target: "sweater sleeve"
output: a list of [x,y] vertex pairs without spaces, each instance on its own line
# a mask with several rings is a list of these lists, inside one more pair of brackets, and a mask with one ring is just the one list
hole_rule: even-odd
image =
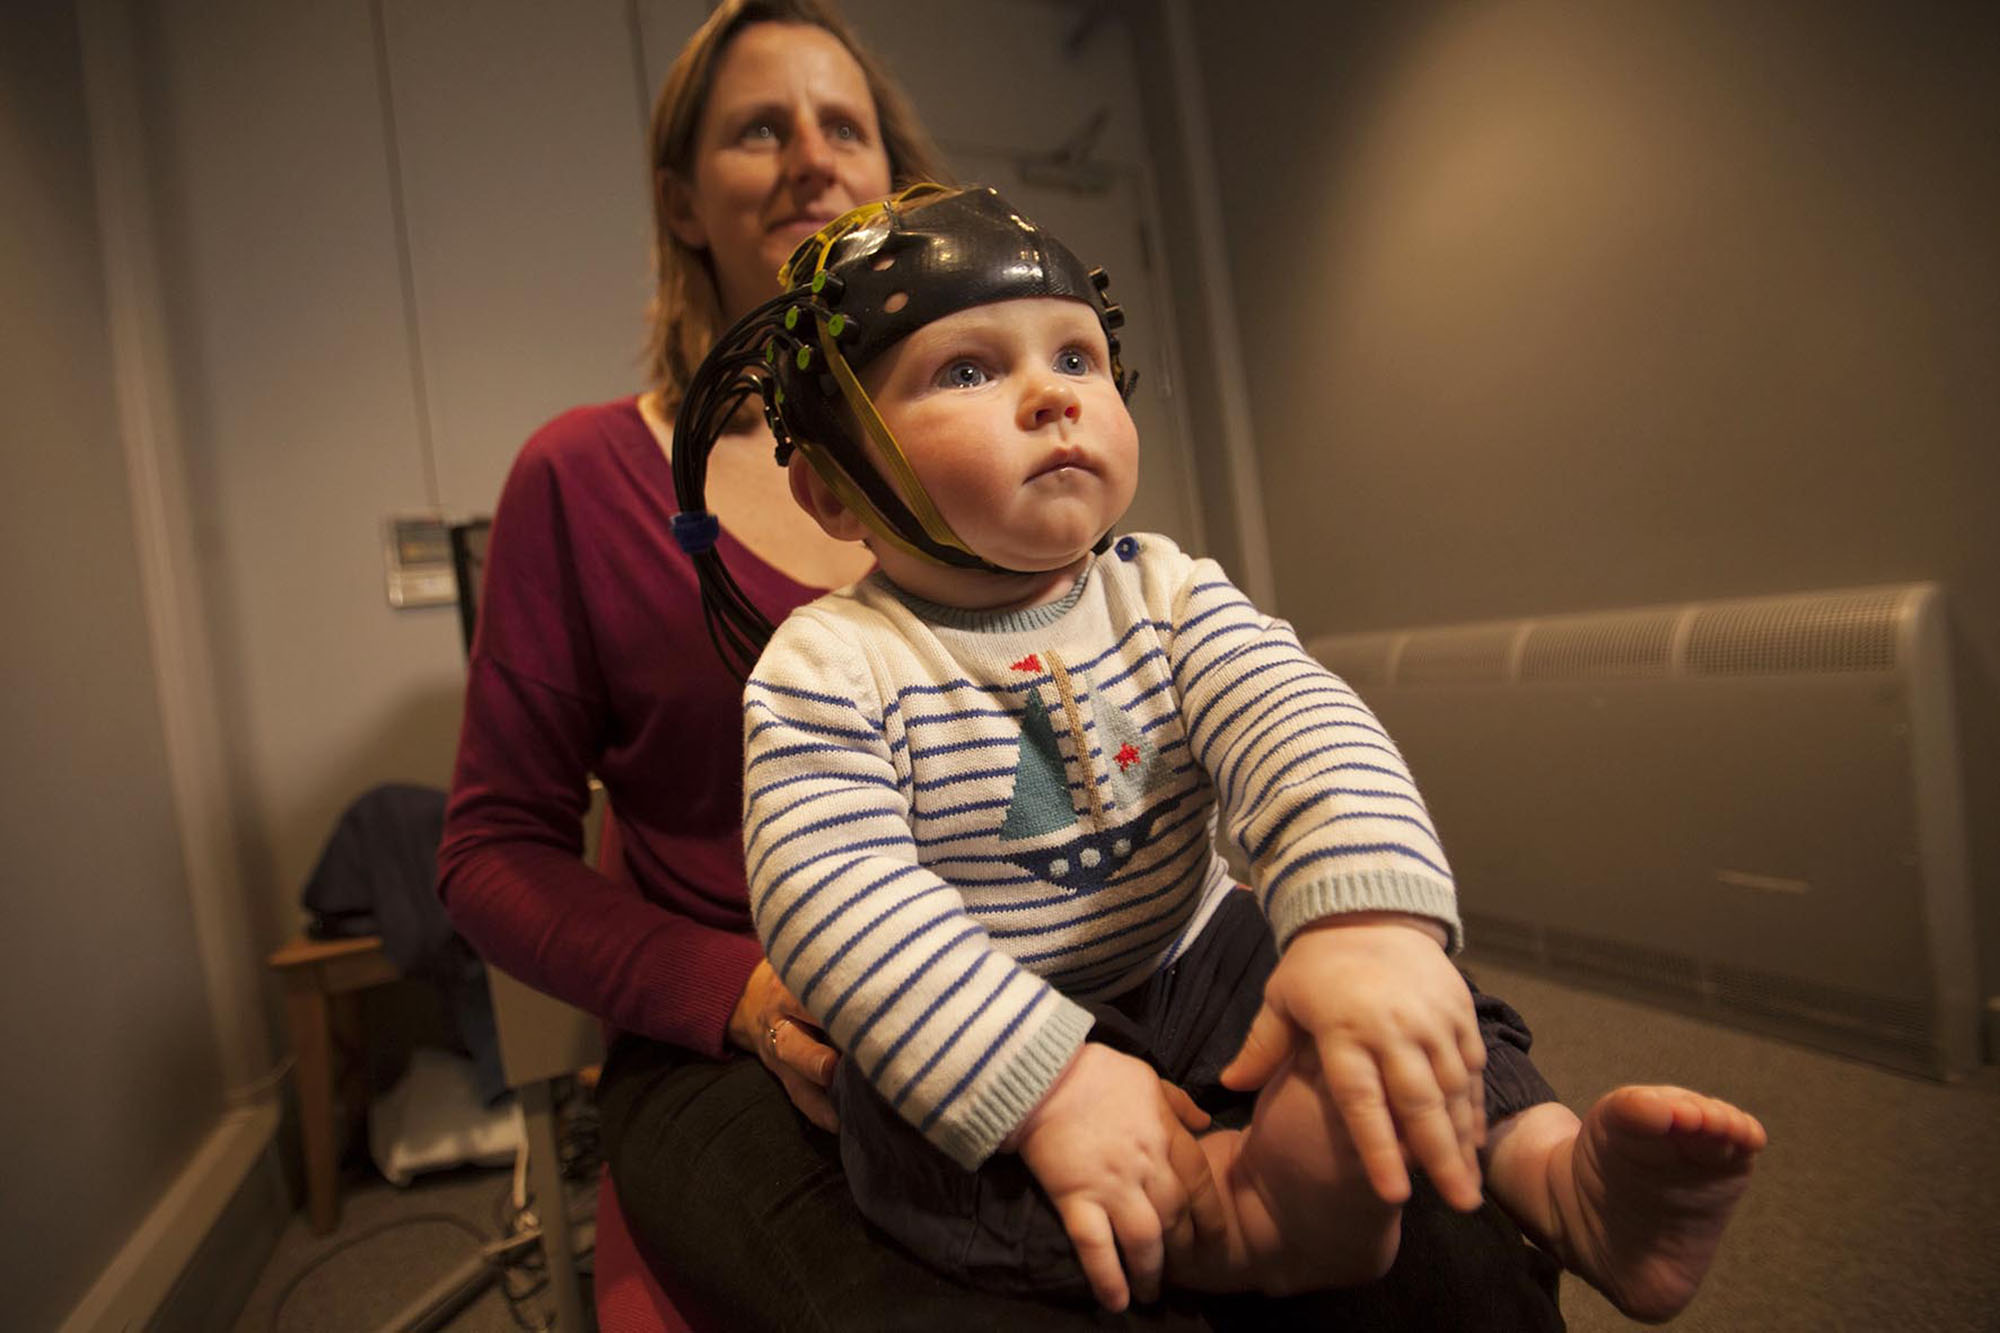
[[1191,748],[1214,783],[1227,830],[1250,858],[1254,887],[1281,949],[1302,926],[1331,915],[1361,911],[1400,911],[1433,918],[1446,928],[1454,953],[1463,943],[1451,872],[1428,812],[1397,746],[1353,689],[1306,653],[1289,624],[1259,613],[1212,560],[1193,561],[1174,601],[1172,661]]
[[440,888],[453,923],[483,957],[520,979],[613,1025],[713,1057],[724,1053],[730,1015],[761,955],[756,939],[689,920],[583,862],[582,828],[594,711],[589,704],[514,674],[489,657],[473,664],[453,789],[439,858]]
[[810,610],[787,619],[754,671],[745,698],[745,838],[753,914],[774,968],[888,1103],[939,1148],[968,1169],[987,1158],[1040,1101],[1084,1039],[1091,1022],[1086,1011],[995,948],[951,885],[921,865],[910,822],[911,790],[896,766],[895,701],[885,704],[855,666],[860,649]]
[[524,450],[503,491],[488,545],[486,582],[439,865],[439,889],[454,924],[480,954],[509,973],[614,1025],[715,1057],[725,1049],[729,1016],[762,952],[752,936],[696,921],[647,897],[631,882],[605,876],[582,860],[588,776],[604,751],[609,711],[598,672],[585,577],[580,576],[563,507],[561,482],[540,437]]

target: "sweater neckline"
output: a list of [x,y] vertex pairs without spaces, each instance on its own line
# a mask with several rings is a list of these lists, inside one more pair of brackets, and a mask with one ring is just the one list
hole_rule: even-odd
[[877,571],[869,576],[919,618],[935,626],[975,633],[997,634],[1046,629],[1063,619],[1079,602],[1096,564],[1095,556],[1080,572],[1064,596],[1055,601],[1024,608],[992,611],[961,608],[929,601],[903,589]]

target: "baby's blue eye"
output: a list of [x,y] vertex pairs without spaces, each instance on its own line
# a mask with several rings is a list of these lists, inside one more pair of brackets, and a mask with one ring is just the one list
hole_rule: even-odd
[[978,387],[988,381],[984,370],[974,362],[961,360],[952,363],[943,369],[938,378],[938,385],[945,388],[967,388]]
[[1071,348],[1059,353],[1054,364],[1058,372],[1067,375],[1084,375],[1090,372],[1091,363],[1089,356],[1079,349]]

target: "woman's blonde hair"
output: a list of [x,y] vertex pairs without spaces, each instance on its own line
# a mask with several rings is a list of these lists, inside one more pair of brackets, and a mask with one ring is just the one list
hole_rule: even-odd
[[655,237],[655,289],[649,312],[648,378],[669,417],[677,408],[689,381],[723,327],[718,282],[710,256],[681,243],[669,222],[668,179],[691,180],[698,133],[718,63],[729,44],[743,29],[764,22],[817,26],[838,40],[860,67],[871,95],[895,188],[919,181],[946,179],[939,152],[922,127],[906,95],[826,0],[725,0],[690,39],[666,76],[653,111],[651,157]]

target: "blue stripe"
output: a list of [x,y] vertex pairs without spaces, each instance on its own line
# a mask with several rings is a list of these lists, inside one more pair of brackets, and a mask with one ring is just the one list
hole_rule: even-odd
[[[782,960],[774,964],[781,975],[789,977],[792,966],[816,938],[877,892],[915,874],[934,882],[919,866],[905,864],[858,888],[851,890],[825,914],[812,924],[791,948]],[[760,932],[765,943],[767,955],[773,954],[786,926],[811,897],[864,859],[858,858],[846,865],[837,868],[812,886],[793,903],[768,930]],[[901,901],[908,902],[924,895],[918,894]],[[934,888],[924,892],[939,891]]]
[[[769,907],[772,894],[767,891],[758,903],[753,905],[751,913],[765,947],[767,958],[791,917],[805,903],[852,868],[864,864],[868,858],[857,855],[836,866],[806,888],[781,914],[778,920],[767,929],[763,923],[763,908]],[[845,908],[837,906],[835,910],[836,915]]]
[[[794,801],[764,815],[748,827],[745,838],[746,846],[755,846],[771,823],[817,802],[837,798],[850,798],[864,794],[855,792],[848,779],[839,775],[819,773],[811,775],[827,785],[821,790]],[[886,779],[871,777],[864,779],[856,779],[892,792],[895,790]],[[870,802],[867,808],[887,813],[891,809]],[[758,806],[753,802],[749,809],[754,813]]]
[[[1257,728],[1258,734],[1280,734],[1288,737],[1306,733],[1294,731],[1299,719],[1353,711],[1372,721],[1372,717],[1349,690],[1330,683],[1333,678],[1320,672],[1305,678],[1304,687],[1290,692],[1268,709]],[[1234,775],[1218,773],[1218,786],[1225,791],[1235,788]],[[1342,722],[1341,724],[1367,730],[1363,722]],[[1234,719],[1234,714],[1217,727],[1223,731]],[[1314,723],[1307,731],[1319,726],[1333,725],[1329,723]],[[1344,702],[1326,702],[1329,698]]]
[[805,872],[828,861],[851,852],[877,850],[887,847],[894,847],[910,853],[904,860],[915,861],[914,855],[907,836],[861,840],[817,854],[786,866],[767,887],[761,902],[768,901],[769,896],[795,875]]
[[910,1092],[923,1081],[942,1058],[956,1046],[973,1023],[990,1011],[1002,993],[1020,973],[1009,966],[1003,973],[998,982],[975,1008],[938,1046],[928,1060],[906,1080],[890,1100],[890,1106],[899,1108],[907,1098]]
[[1116,950],[1078,961],[1067,968],[1043,974],[1050,984],[1065,993],[1086,991],[1119,978],[1132,969],[1138,961],[1158,955],[1164,942],[1177,936],[1185,927],[1193,911],[1170,910],[1133,924],[1126,930],[1093,942],[1098,945],[1115,944],[1129,940],[1136,941]]
[[[775,683],[760,679],[753,679],[749,684],[749,688],[780,696],[823,705],[846,707],[865,719],[867,715],[863,712],[854,698]],[[752,704],[769,707],[761,700],[746,699],[746,707]]]
[[[802,988],[795,988],[794,993],[802,1004],[809,1003],[810,997],[832,969],[855,947],[882,924],[901,910],[935,894],[951,892],[951,888],[940,881],[929,888],[893,903],[878,914],[836,949],[813,974]],[[831,1016],[822,1020],[831,1026]]]
[[872,1067],[864,1071],[864,1076],[869,1083],[879,1087],[883,1074],[895,1057],[951,997],[968,984],[988,959],[997,956],[989,951],[976,955],[970,967],[964,970],[935,996],[895,1040],[887,1046],[880,1057]]
[[[1009,798],[1002,797],[984,801],[966,802],[953,806],[942,807],[936,810],[920,810],[913,813],[917,822],[932,821],[994,809],[1003,809],[1011,803]],[[919,838],[919,845],[923,845],[926,840]]]
[[[1215,692],[1188,720],[1186,729],[1192,735],[1199,735],[1206,731],[1222,731],[1229,719],[1241,714],[1240,706],[1213,729],[1204,727],[1204,721],[1211,712],[1238,697],[1259,677],[1270,671],[1300,666],[1296,660],[1286,657],[1275,657],[1270,660],[1244,669],[1231,681]],[[1275,690],[1309,676],[1310,671],[1274,682],[1266,682],[1262,690],[1251,697],[1249,704],[1266,697]]]
[[[854,1031],[846,1044],[849,1050],[858,1053],[868,1033],[880,1022],[923,976],[962,944],[979,936],[982,928],[975,924],[969,924],[967,928],[941,945],[876,1003],[872,1011]],[[871,972],[879,975],[880,968],[875,968]]]
[[1031,1005],[1019,1012],[993,1040],[956,1084],[949,1089],[918,1126],[920,1132],[928,1132],[939,1117],[964,1091],[969,1084],[984,1070],[1000,1047],[1014,1034],[1039,1005]]
[[870,806],[860,809],[805,822],[783,833],[758,851],[748,870],[748,879],[752,882],[758,881],[772,858],[780,849],[796,840],[837,828],[885,821],[904,831],[902,840],[864,840],[848,844],[848,849],[866,846],[896,845],[897,841],[908,841],[907,823],[893,810]]
[[912,784],[912,791],[930,791],[946,786],[986,781],[1009,776],[1015,768],[1011,765],[953,774]]
[[[1136,945],[1104,958],[1080,964],[1064,972],[1050,975],[1047,979],[1067,993],[1084,992],[1112,982],[1131,970],[1136,960],[1157,953],[1160,966],[1167,966],[1178,955],[1187,931],[1193,928],[1205,898],[1198,898],[1195,907],[1180,924],[1165,932],[1154,932]],[[1174,935],[1171,943],[1163,950],[1158,943],[1169,934]],[[1154,920],[1171,922],[1173,916],[1169,913]]]
[[745,746],[768,730],[780,729],[858,742],[867,742],[880,739],[880,732],[874,729],[838,727],[831,724],[810,722],[788,716],[775,716],[755,724],[745,736]]
[[864,782],[882,786],[894,790],[894,785],[891,780],[878,774],[858,773],[830,774],[822,770],[813,769],[787,778],[779,779],[750,791],[747,798],[753,806],[779,789],[802,782],[821,781]]
[[1288,863],[1270,879],[1266,887],[1267,902],[1294,876],[1310,866],[1324,861],[1372,855],[1389,854],[1416,861],[1441,878],[1447,886],[1451,885],[1452,877],[1447,869],[1415,849],[1400,843],[1371,843],[1319,849],[1305,853]]
[[[1324,821],[1329,825],[1349,820],[1366,818],[1404,822],[1421,830],[1442,856],[1443,852],[1441,841],[1428,820],[1410,815],[1385,811],[1358,810],[1339,812]],[[1326,800],[1339,799],[1338,790],[1318,794],[1295,807],[1260,839],[1254,849],[1246,845],[1245,852],[1253,861],[1262,859],[1287,826],[1298,816]]]
[[750,770],[772,761],[803,755],[850,755],[854,753],[852,747],[821,743],[803,743],[798,745],[781,747],[765,750],[748,759],[745,765],[746,776]]
[[[1358,771],[1378,774],[1401,784],[1414,793],[1415,785],[1406,769],[1375,764],[1357,760],[1315,766],[1307,776],[1325,776],[1340,772]],[[1325,751],[1316,750],[1290,759],[1271,774],[1256,793],[1246,798],[1245,809],[1264,809],[1274,787],[1284,779],[1286,774],[1321,757]]]
[[[1324,732],[1356,731],[1378,739],[1337,742],[1333,748],[1364,749],[1379,753],[1400,763],[1403,757],[1380,730],[1357,720],[1335,719],[1308,725],[1290,732],[1288,740]],[[1232,791],[1255,780],[1261,768],[1282,756],[1282,747],[1274,745],[1245,771],[1228,775],[1222,784],[1225,790]],[[1288,717],[1272,721],[1274,726],[1281,726],[1292,719]]]
[[[936,926],[951,921],[964,919],[964,913],[955,903],[943,911],[900,937],[884,952],[875,958],[866,971],[852,982],[834,1001],[823,1016],[823,1022],[830,1029],[843,1008],[861,987],[882,974],[886,964]],[[851,1049],[855,1043],[851,1039],[847,1044]]]
[[934,725],[964,722],[971,719],[984,718],[1011,720],[1018,718],[1021,710],[1005,708],[996,709],[967,707],[949,712],[943,712],[906,715],[904,721],[906,728],[912,728],[922,725]]

